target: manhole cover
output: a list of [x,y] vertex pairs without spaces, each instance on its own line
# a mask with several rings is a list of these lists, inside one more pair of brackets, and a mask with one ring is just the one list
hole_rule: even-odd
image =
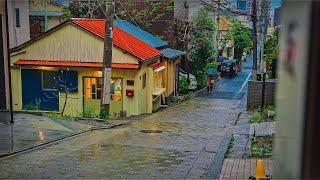
[[162,133],[162,131],[158,130],[142,130],[139,132],[146,133]]

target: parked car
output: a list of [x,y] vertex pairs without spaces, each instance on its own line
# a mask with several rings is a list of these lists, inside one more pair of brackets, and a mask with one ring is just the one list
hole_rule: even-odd
[[196,78],[193,74],[187,73],[187,72],[181,69],[179,69],[179,81],[182,76],[183,76],[187,78],[188,78],[188,74],[189,74],[189,83],[190,81],[188,88],[190,90],[196,90],[197,88],[198,83],[197,82]]
[[217,67],[218,72],[221,72],[221,66],[223,62],[223,61],[228,60],[228,58],[223,56],[218,56],[217,59],[218,66]]
[[221,66],[221,76],[224,77],[228,77],[232,78],[236,76],[238,73],[238,69],[237,62],[234,60],[227,60],[223,61],[223,62]]

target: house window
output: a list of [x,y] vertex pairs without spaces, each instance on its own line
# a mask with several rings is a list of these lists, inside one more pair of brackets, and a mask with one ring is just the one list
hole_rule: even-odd
[[134,86],[134,80],[127,80],[127,86]]
[[42,16],[31,16],[29,17],[30,25],[30,37],[33,38],[34,38],[45,32],[45,18]]
[[146,86],[146,76],[147,78],[146,73],[144,73],[142,79],[142,88],[144,89]]
[[20,13],[19,8],[15,8],[15,19],[16,27],[20,27]]
[[86,99],[97,99],[95,100],[101,99],[102,91],[102,78],[85,78],[84,81],[85,85],[84,92],[85,90],[84,95]]
[[57,77],[58,79],[57,72],[55,71],[42,71],[42,89],[46,91],[58,90],[57,83],[58,85],[58,81]]

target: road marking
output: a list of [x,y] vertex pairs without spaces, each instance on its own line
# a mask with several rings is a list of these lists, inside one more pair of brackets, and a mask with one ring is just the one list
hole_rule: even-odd
[[241,91],[242,91],[249,80],[252,73],[251,71],[243,84],[241,88],[238,92],[237,94],[241,93]]

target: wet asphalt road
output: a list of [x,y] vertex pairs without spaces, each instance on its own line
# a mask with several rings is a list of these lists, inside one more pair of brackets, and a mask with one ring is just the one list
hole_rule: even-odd
[[[150,178],[196,178],[209,178],[212,171],[214,171],[223,154],[221,147],[226,147],[228,143],[229,130],[235,123],[240,112],[239,107],[241,100],[237,96],[247,90],[243,85],[249,72],[244,71],[236,78],[231,80],[223,79],[218,82],[214,93],[187,101],[179,105],[165,109],[131,125],[109,130],[98,130],[68,139],[46,147],[6,158],[0,161],[0,167],[1,171],[0,178],[56,178],[60,179],[71,178],[114,178],[118,179],[129,178],[141,179]],[[152,130],[159,133],[145,133],[145,130]]]
[[250,56],[245,63],[243,65],[242,71],[238,73],[238,74],[235,78],[231,79],[226,77],[222,78],[215,84],[214,93],[208,98],[229,99],[235,99],[240,100],[243,98],[247,91],[247,80],[249,80],[251,73],[252,63],[252,59]]

